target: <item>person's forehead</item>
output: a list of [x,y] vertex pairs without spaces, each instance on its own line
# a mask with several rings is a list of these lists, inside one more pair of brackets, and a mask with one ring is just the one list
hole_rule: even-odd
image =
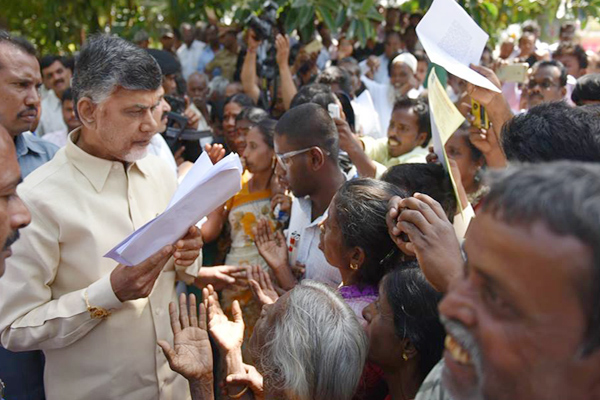
[[34,56],[26,53],[20,49],[10,44],[0,43],[0,64],[3,68],[0,68],[0,74],[8,74],[15,77],[41,80],[41,75],[38,61]]
[[161,95],[160,87],[155,90],[129,90],[119,86],[111,95],[108,100],[109,102],[118,103],[124,107],[128,107],[136,105],[153,106],[158,102]]
[[502,287],[510,298],[525,309],[540,311],[540,316],[559,308],[581,308],[579,298],[582,281],[592,274],[590,270],[593,261],[592,250],[573,236],[561,236],[555,233],[544,223],[540,221],[530,223],[522,222],[508,223],[488,212],[482,211],[472,223],[467,233],[464,246],[469,266],[485,275]]
[[54,72],[55,71],[61,68],[65,68],[65,67],[60,60],[56,60],[46,68],[42,69],[42,73]]

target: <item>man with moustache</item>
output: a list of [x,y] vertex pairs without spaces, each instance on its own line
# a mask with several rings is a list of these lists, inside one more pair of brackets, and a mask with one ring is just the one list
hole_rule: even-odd
[[[472,221],[463,246],[465,262],[463,270],[453,278],[438,309],[447,332],[443,362],[432,371],[421,387],[417,400],[449,399],[460,400],[579,400],[600,399],[600,247],[600,165],[593,163],[560,161],[544,164],[527,164],[496,173],[491,180],[491,188],[476,219]],[[414,246],[432,229],[439,206],[422,194],[401,201],[396,206],[403,208],[396,226],[408,235]],[[428,269],[428,280],[434,275]]]
[[[59,148],[54,145],[46,142],[28,132],[37,122],[39,116],[40,102],[39,90],[42,80],[34,47],[24,39],[14,37],[0,30],[0,122],[14,143],[21,175],[23,179],[40,166],[51,159]],[[44,399],[43,374],[44,365],[42,353],[38,351],[15,353],[10,352],[0,347],[0,377],[7,386],[7,393],[11,399]]]
[[567,93],[567,71],[563,64],[559,61],[554,60],[552,61],[541,61],[535,64],[532,68],[522,96],[524,96],[525,104],[528,110],[540,104],[555,101],[560,101],[564,99]]
[[48,133],[59,131],[66,131],[67,127],[64,121],[61,104],[64,92],[69,88],[72,75],[71,69],[66,66],[67,62],[63,57],[52,55],[48,55],[41,58],[39,62],[42,75],[44,81],[50,90],[48,94],[42,101],[42,114],[39,126],[36,131],[37,135],[41,137]]
[[198,272],[196,261],[202,245],[199,229],[191,227],[186,235],[174,245],[168,245],[138,265],[126,266],[103,257],[112,247],[165,209],[176,188],[176,178],[165,163],[146,153],[151,139],[159,128],[156,116],[160,103],[161,73],[158,64],[146,51],[120,38],[102,35],[90,38],[80,52],[72,85],[76,109],[83,126],[70,134],[66,147],[58,152],[55,158],[32,174],[18,191],[33,216],[33,223],[22,231],[21,238],[13,247],[13,255],[8,261],[6,273],[0,283],[3,301],[0,305],[0,340],[3,346],[17,351],[42,349],[46,357],[44,376],[46,397],[50,399],[188,399],[189,391],[185,380],[173,373],[155,343],[159,338],[170,341],[168,303],[176,299],[175,286],[177,278],[191,284]]

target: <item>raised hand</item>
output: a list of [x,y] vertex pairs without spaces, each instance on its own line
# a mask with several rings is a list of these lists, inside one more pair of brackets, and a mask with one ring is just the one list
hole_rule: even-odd
[[218,295],[214,290],[211,285],[203,290],[203,298],[208,305],[208,325],[210,334],[224,352],[233,352],[240,349],[243,341],[244,331],[244,325],[241,308],[237,300],[233,301],[232,309],[234,320],[230,321],[223,311],[218,300]]
[[269,223],[266,219],[260,219],[253,229],[254,239],[259,253],[273,270],[284,268],[288,268],[288,255],[285,238],[280,230],[273,232]]
[[202,234],[200,229],[195,226],[191,226],[186,235],[175,244],[175,250],[174,257],[176,266],[177,265],[186,267],[192,265],[200,255],[200,251],[203,246]]
[[181,294],[179,301],[180,312],[178,317],[177,308],[174,303],[170,303],[169,308],[171,326],[174,336],[174,344],[173,349],[168,342],[163,340],[158,341],[158,345],[162,348],[172,370],[180,374],[190,381],[195,381],[213,382],[213,363],[212,352],[207,329],[207,313],[204,304],[200,304],[198,316],[196,309],[196,298],[194,294],[189,295],[189,310],[188,308],[185,294]]
[[276,53],[276,60],[278,65],[287,65],[289,61],[290,47],[289,36],[285,35],[278,34],[275,39]]
[[199,287],[202,288],[210,284],[217,290],[221,290],[228,286],[237,284],[239,279],[246,276],[246,267],[242,266],[230,266],[222,265],[224,266],[204,267],[200,269],[198,276],[195,280],[194,284]]
[[260,266],[255,265],[255,266],[248,267],[248,278],[250,287],[256,299],[261,305],[261,307],[265,305],[274,303],[279,297],[279,296],[272,282],[268,273],[264,271]]

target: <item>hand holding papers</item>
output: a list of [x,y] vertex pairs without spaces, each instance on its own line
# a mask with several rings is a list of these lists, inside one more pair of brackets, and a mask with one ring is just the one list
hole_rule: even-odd
[[239,157],[235,154],[231,154],[213,166],[207,154],[203,153],[188,173],[171,200],[166,210],[161,214],[125,239],[111,250],[105,256],[125,265],[137,265],[168,244],[173,244],[185,234],[189,228],[241,190],[241,174],[243,170]]
[[454,0],[435,0],[429,10],[416,28],[416,32],[423,47],[432,62],[443,67],[449,72],[473,84],[497,92],[501,91],[485,77],[470,68],[471,64],[478,65],[485,46],[489,37],[470,17],[462,7]]

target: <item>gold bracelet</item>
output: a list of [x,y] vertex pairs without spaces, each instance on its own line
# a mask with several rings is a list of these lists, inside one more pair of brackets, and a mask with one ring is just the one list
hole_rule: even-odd
[[229,398],[234,399],[238,399],[242,397],[247,391],[249,388],[249,386],[247,384],[246,387],[239,393],[235,395],[228,395]]
[[105,319],[112,314],[110,311],[102,307],[91,306],[89,302],[87,290],[87,288],[84,292],[84,297],[87,309],[92,319]]

